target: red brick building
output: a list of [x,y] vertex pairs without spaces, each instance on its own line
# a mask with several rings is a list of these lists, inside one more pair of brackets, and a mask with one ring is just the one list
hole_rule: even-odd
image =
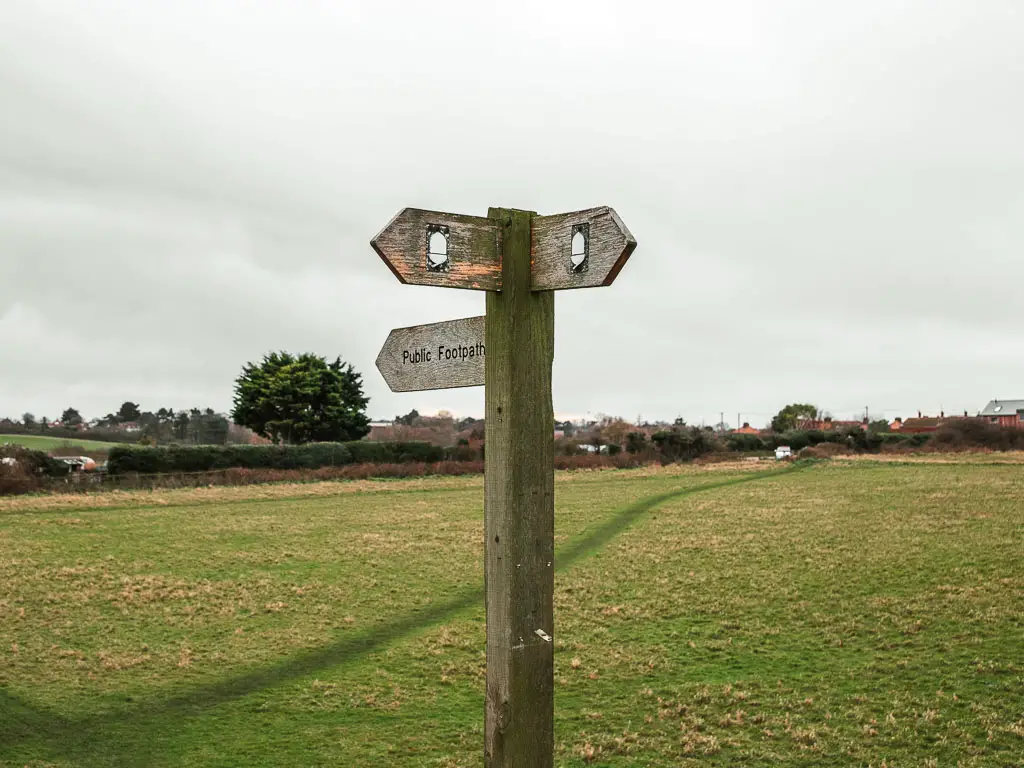
[[992,400],[979,415],[994,424],[1024,429],[1024,400]]
[[962,415],[947,415],[943,412],[938,416],[924,416],[918,411],[918,416],[905,419],[897,418],[890,426],[890,431],[911,434],[918,434],[935,432],[944,425],[952,421],[970,418],[967,412]]
[[901,433],[912,434],[932,433],[936,431],[945,421],[944,417],[932,417],[924,416],[922,417],[914,417],[899,421],[899,427],[890,426],[890,428]]

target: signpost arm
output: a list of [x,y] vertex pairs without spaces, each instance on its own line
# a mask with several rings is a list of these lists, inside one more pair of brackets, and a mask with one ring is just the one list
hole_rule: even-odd
[[485,765],[489,768],[552,768],[554,747],[553,608],[554,521],[553,416],[551,377],[554,347],[554,294],[550,291],[531,291],[531,212],[491,208],[488,216],[501,222],[502,291],[486,293],[485,485],[485,582],[487,631],[487,672],[485,728]]

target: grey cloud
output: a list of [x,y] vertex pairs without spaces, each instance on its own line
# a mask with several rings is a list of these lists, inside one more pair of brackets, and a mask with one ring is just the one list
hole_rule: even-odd
[[793,398],[840,410],[978,409],[992,396],[1011,397],[1024,379],[1019,333],[1024,304],[1014,298],[1024,273],[1018,250],[1024,224],[1024,66],[1019,55],[1024,19],[1016,2],[929,2],[521,3],[511,10],[469,3],[286,4],[8,0],[0,14],[0,413],[56,412],[70,403],[93,415],[130,397],[150,406],[229,405],[232,379],[244,362],[276,347],[340,354],[363,371],[376,416],[438,407],[479,414],[483,400],[476,390],[392,396],[372,367],[377,349],[391,327],[481,313],[481,295],[398,285],[368,247],[368,239],[404,205],[482,214],[490,204],[552,212],[603,204],[615,206],[641,245],[613,288],[557,296],[556,409],[715,421],[720,411],[769,414]]

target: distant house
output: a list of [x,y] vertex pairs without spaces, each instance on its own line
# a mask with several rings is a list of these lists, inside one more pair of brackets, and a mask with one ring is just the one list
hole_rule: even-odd
[[1003,426],[1019,428],[1024,428],[1024,400],[993,400],[983,409],[980,415],[991,423]]
[[136,433],[141,431],[141,425],[137,422],[123,422],[118,424],[116,428],[120,431],[130,433]]
[[944,422],[943,417],[934,417],[922,416],[903,419],[898,430],[900,433],[913,434],[922,434],[936,432]]
[[758,429],[751,427],[748,422],[744,422],[741,428],[733,430],[732,434],[744,434],[759,435],[761,431]]
[[909,434],[923,434],[936,432],[944,425],[950,422],[970,418],[966,412],[962,415],[947,415],[941,411],[939,416],[924,416],[918,411],[918,416],[905,419],[898,418],[889,426],[892,431]]

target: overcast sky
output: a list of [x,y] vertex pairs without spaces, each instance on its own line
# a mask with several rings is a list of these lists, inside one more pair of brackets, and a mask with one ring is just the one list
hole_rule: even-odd
[[409,206],[484,215],[491,204],[553,213],[612,205],[637,237],[639,247],[613,286],[556,295],[555,413],[717,421],[719,412],[761,425],[787,401],[810,401],[845,419],[868,406],[878,415],[981,409],[991,397],[1024,398],[1024,4],[1018,0],[700,1],[522,0],[518,3],[276,0],[1,0],[0,5],[0,417],[29,411],[54,418],[68,405],[98,417],[130,398],[145,408],[231,405],[232,383],[244,363],[274,349],[342,356],[362,372],[375,419],[417,409],[481,416],[482,388],[391,395],[373,364],[390,328],[481,314],[482,293],[400,285],[369,247],[369,240],[401,208]]

